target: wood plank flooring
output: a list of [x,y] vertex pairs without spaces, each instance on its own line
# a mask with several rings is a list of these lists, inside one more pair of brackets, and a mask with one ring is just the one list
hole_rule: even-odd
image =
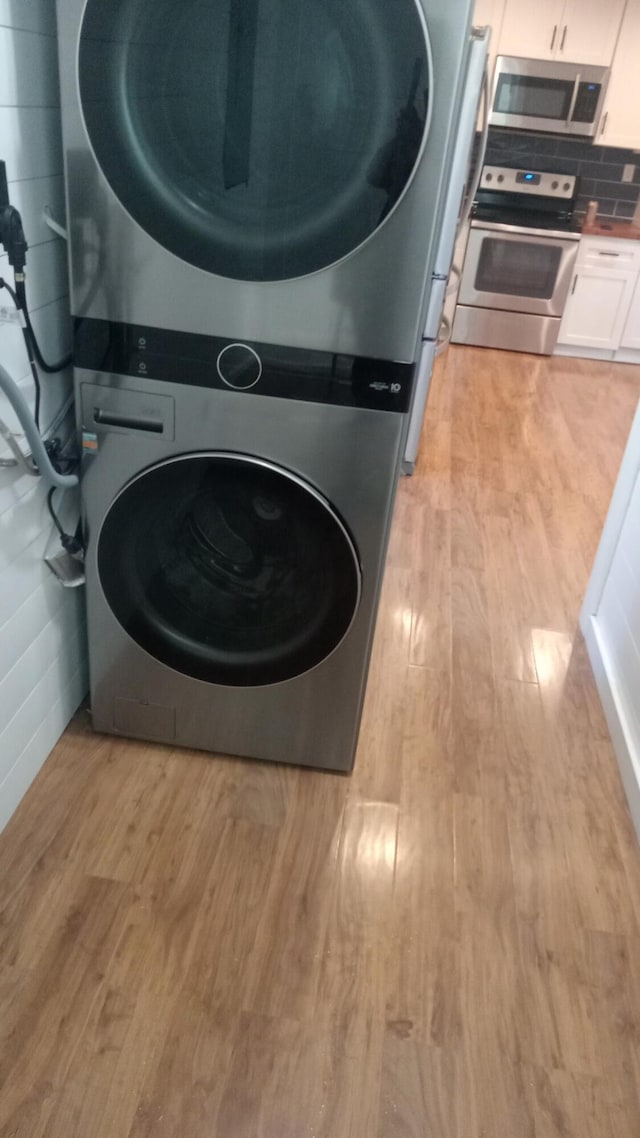
[[452,347],[437,367],[416,476],[400,486],[356,768],[352,778],[212,757],[92,735],[85,712],[76,717],[0,840],[0,1138],[631,1138],[640,1135],[640,856],[576,618],[640,389],[640,369]]

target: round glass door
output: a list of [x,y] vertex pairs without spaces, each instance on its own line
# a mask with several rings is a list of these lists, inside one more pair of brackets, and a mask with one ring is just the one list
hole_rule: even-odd
[[265,685],[293,678],[318,664],[334,650],[348,631],[359,604],[361,577],[357,554],[346,528],[329,505],[315,490],[288,472],[248,457],[221,453],[172,459],[144,472],[127,485],[110,508],[98,537],[98,573],[108,604],[121,625],[140,646],[163,663],[193,678],[233,686]]
[[79,93],[88,134],[103,173],[127,211],[156,241],[184,260],[213,273],[240,280],[269,281],[297,278],[337,262],[367,240],[389,215],[413,177],[428,124],[430,72],[428,39],[418,0],[179,0],[87,0],[79,48]]

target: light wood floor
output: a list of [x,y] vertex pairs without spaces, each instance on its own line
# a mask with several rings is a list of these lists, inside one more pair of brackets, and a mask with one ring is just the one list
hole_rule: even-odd
[[0,1138],[635,1138],[640,1134],[640,860],[599,702],[577,625],[579,607],[640,388],[640,369],[453,348],[438,367],[417,475],[400,489],[356,769],[352,778],[230,760],[93,736],[83,713],[72,724],[1,840]]

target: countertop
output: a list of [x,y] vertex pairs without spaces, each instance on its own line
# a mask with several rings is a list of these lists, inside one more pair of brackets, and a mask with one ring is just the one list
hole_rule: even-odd
[[640,228],[634,225],[629,221],[611,221],[603,219],[590,225],[584,225],[581,232],[585,236],[593,236],[625,239],[632,240],[640,240]]

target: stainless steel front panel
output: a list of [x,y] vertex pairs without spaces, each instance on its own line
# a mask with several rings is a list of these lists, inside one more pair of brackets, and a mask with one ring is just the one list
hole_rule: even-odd
[[453,325],[452,342],[457,343],[546,355],[552,354],[557,340],[560,324],[559,318],[474,308],[458,304]]
[[[229,279],[193,266],[152,238],[124,207],[105,178],[92,147],[82,111],[78,83],[78,47],[85,0],[58,0],[61,87],[70,241],[72,313],[120,322],[222,335],[233,339],[285,344],[411,362],[415,357],[426,304],[426,285],[431,272],[442,199],[468,46],[471,0],[452,0],[445,7],[436,0],[416,0],[428,30],[433,57],[433,72],[430,90],[431,118],[425,146],[408,189],[384,224],[356,251],[330,267],[293,280],[261,282]],[[366,5],[354,5],[353,19],[366,18]],[[407,92],[411,86],[412,60],[407,62]]]
[[565,238],[531,235],[525,230],[506,231],[479,222],[470,230],[458,302],[463,305],[556,317],[561,317],[569,289],[578,246],[573,237]]
[[[147,736],[157,718],[171,734],[166,741],[213,751],[348,771],[353,761],[406,417],[400,414],[270,399],[78,370],[79,406],[86,409],[88,434],[97,437],[97,450],[86,451],[83,463],[83,501],[88,540],[86,566],[93,725],[99,730]],[[142,471],[177,456],[220,450],[242,454],[291,473],[320,494],[344,523],[358,553],[363,587],[353,623],[343,640],[326,660],[296,678],[271,685],[241,688],[197,680],[159,662],[127,634],[107,602],[98,571],[97,549],[105,518],[118,494]],[[123,430],[122,419],[134,409],[152,423],[171,421],[166,399],[175,406],[175,439],[155,431]],[[95,406],[102,412],[96,421]]]

